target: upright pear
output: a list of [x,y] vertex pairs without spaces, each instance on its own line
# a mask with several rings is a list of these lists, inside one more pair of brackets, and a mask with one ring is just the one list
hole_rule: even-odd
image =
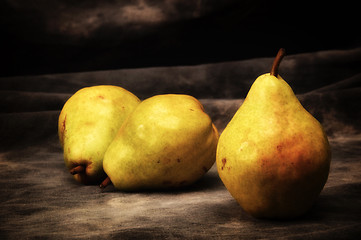
[[192,184],[207,172],[215,162],[216,149],[218,138],[218,131],[207,114],[203,111],[203,107],[199,101],[192,96],[177,94],[167,94],[154,96],[143,101],[125,121],[114,140],[108,148],[104,157],[103,166],[108,178],[102,183],[101,187],[105,187],[110,180],[117,189],[127,191],[134,191],[148,189],[160,189],[181,187]]
[[64,159],[66,166],[77,181],[86,184],[92,184],[99,183],[105,176],[102,163],[105,152],[124,121],[141,101],[132,93],[120,87],[108,85],[102,85],[84,88],[78,91],[67,100],[60,114],[58,124],[58,133],[60,141],[64,151]]
[[304,214],[314,203],[327,181],[330,166],[331,152],[327,137],[321,125],[310,113],[305,110],[290,87],[278,74],[278,67],[285,51],[281,48],[274,62],[271,73],[264,74],[257,78],[251,87],[244,102],[221,134],[217,150],[217,168],[219,175],[225,186],[245,211],[255,217],[264,218],[292,218]]

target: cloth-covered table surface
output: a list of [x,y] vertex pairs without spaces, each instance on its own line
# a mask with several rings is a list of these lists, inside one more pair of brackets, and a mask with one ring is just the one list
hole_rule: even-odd
[[0,239],[289,239],[360,239],[361,233],[361,47],[344,50],[329,50],[287,55],[281,64],[280,74],[290,85],[305,108],[321,122],[328,136],[332,149],[332,161],[328,180],[316,203],[306,215],[293,220],[264,220],[256,219],[245,213],[227,190],[219,178],[215,164],[197,183],[182,189],[166,191],[122,192],[110,185],[102,191],[97,185],[83,185],[75,181],[65,167],[62,150],[57,135],[57,123],[60,110],[67,99],[82,87],[106,84],[120,86],[132,92],[142,100],[158,94],[173,93],[189,94],[199,99],[221,133],[241,104],[253,82],[259,75],[268,72],[274,58],[252,58],[243,60],[188,66],[153,67],[40,75],[0,77],[1,96],[0,107]]

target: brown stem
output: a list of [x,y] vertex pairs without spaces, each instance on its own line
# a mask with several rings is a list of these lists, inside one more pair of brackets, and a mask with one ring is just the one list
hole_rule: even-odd
[[281,61],[285,55],[285,49],[283,48],[281,48],[278,52],[274,60],[270,73],[270,75],[272,75],[276,77],[278,76],[278,72],[279,66]]
[[103,189],[108,186],[111,182],[110,178],[108,176],[107,179],[106,177],[100,185],[100,188]]
[[83,165],[79,165],[75,167],[70,170],[70,173],[73,175],[80,173],[84,173],[85,171],[85,167]]

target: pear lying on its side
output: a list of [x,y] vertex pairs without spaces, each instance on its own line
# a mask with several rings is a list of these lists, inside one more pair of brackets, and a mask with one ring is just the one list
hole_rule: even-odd
[[115,187],[120,190],[131,191],[146,189],[161,189],[185,186],[193,183],[206,173],[214,163],[218,138],[218,133],[210,118],[203,110],[201,103],[193,97],[187,95],[170,94],[166,95],[158,95],[144,100],[127,119],[122,126],[114,140],[109,147],[104,157],[103,166],[106,173]]
[[68,99],[63,108],[60,114],[58,124],[58,133],[60,141],[64,151],[64,160],[67,167],[76,180],[85,184],[92,184],[99,183],[105,176],[102,166],[103,157],[106,150],[124,121],[140,102],[138,98],[128,91],[120,87],[107,85],[90,87],[81,89]]
[[218,172],[224,184],[231,194],[239,203],[245,211],[256,217],[263,218],[290,218],[302,215],[312,206],[326,183],[329,173],[331,154],[329,143],[320,123],[309,113],[303,107],[288,84],[277,74],[278,66],[284,54],[282,49],[275,60],[271,73],[262,75],[256,79],[248,93],[246,99],[220,136],[217,152],[217,166]]

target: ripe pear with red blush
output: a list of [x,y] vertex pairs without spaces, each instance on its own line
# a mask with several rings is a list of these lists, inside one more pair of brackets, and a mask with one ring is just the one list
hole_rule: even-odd
[[221,134],[217,148],[217,154],[216,159],[219,176],[228,190],[246,212],[257,218],[281,219],[298,217],[306,213],[312,206],[322,190],[328,178],[331,158],[331,151],[327,137],[321,125],[301,104],[288,84],[278,74],[278,68],[285,51],[281,49],[276,57],[270,73],[263,74],[257,78],[251,87],[244,102]]

